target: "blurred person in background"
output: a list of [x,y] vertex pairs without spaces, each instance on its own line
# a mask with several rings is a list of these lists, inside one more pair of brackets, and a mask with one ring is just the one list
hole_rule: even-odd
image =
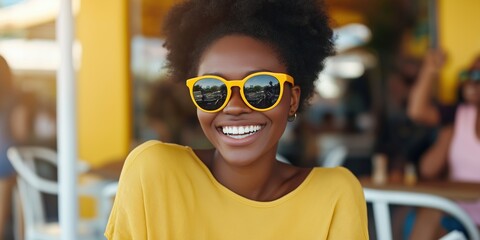
[[434,143],[436,128],[430,127],[418,123],[409,118],[407,111],[407,107],[409,103],[412,90],[418,76],[419,70],[420,59],[408,56],[398,57],[396,65],[387,78],[387,88],[385,114],[385,118],[382,123],[377,142],[377,151],[385,153],[389,161],[388,165],[390,180],[394,182],[399,182],[403,181],[404,169],[407,164],[412,164],[417,167],[421,157],[425,151]]
[[[29,145],[45,146],[54,149],[56,142],[56,128],[55,111],[54,106],[45,100],[39,99],[34,92],[24,92],[20,90],[15,86],[11,69],[4,58],[0,55],[0,239],[11,239],[10,219],[11,207],[11,196],[13,187],[15,183],[15,172],[5,153],[10,146]],[[55,174],[55,171],[49,174]]]
[[[416,122],[409,118],[407,111],[413,87],[417,80],[420,69],[421,59],[417,58],[405,53],[397,54],[396,60],[386,76],[386,83],[385,104],[383,107],[383,112],[380,116],[375,151],[386,155],[387,163],[388,181],[394,183],[401,183],[405,181],[406,168],[413,166],[417,169],[422,156],[434,142],[437,129]],[[411,213],[411,207],[391,206],[392,216],[392,230],[396,239],[403,239],[405,226],[410,224],[411,220],[407,218]]]
[[[414,87],[409,106],[409,116],[414,120],[423,124],[441,127],[434,145],[422,156],[420,163],[420,176],[425,179],[432,179],[447,178],[453,181],[473,182],[480,183],[480,118],[478,114],[480,107],[480,56],[477,56],[469,68],[461,73],[458,91],[458,102],[449,106],[436,105],[432,100],[431,92],[445,61],[445,53],[440,50],[432,50],[427,54],[417,83]],[[427,209],[423,209],[418,212],[417,217],[418,224],[414,227],[411,239],[433,239],[440,230],[448,232],[459,228],[454,220],[444,217],[442,213]],[[480,202],[457,202],[467,212],[477,225],[480,226]]]
[[9,221],[11,205],[11,195],[13,186],[15,182],[15,172],[6,155],[6,152],[9,147],[19,142],[25,141],[28,137],[27,119],[25,110],[17,100],[18,98],[18,94],[15,90],[12,78],[12,73],[5,59],[0,55],[0,239],[6,238]]
[[209,148],[212,146],[204,135],[197,120],[195,107],[191,101],[188,90],[183,83],[173,81],[169,78],[158,80],[153,86],[148,100],[146,109],[147,123],[154,132],[154,139],[166,142],[180,144],[196,148]]

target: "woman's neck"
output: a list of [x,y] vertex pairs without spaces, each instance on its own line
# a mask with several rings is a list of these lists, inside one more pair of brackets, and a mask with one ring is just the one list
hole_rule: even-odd
[[263,156],[262,159],[258,159],[246,165],[236,165],[230,163],[222,157],[220,153],[216,151],[211,162],[210,169],[215,178],[223,185],[232,191],[240,195],[249,199],[261,201],[268,201],[271,195],[271,189],[275,189],[275,185],[278,168],[277,163],[275,159],[275,155],[271,156]]
[[300,168],[287,164],[279,162],[275,159],[276,154],[269,157],[264,157],[261,159],[271,159],[268,161],[257,161],[248,166],[233,166],[226,161],[215,149],[210,150],[195,150],[195,153],[207,167],[218,182],[235,193],[246,198],[257,201],[271,201],[279,198],[287,194],[297,188],[303,182],[313,168]]
[[284,163],[279,162],[275,159],[276,154],[272,154],[265,156],[249,165],[241,166],[229,164],[216,150],[212,157],[211,163],[207,165],[215,178],[224,186],[237,194],[249,199],[257,201],[272,201],[281,197],[287,194],[295,189],[304,181],[311,169],[298,168]]

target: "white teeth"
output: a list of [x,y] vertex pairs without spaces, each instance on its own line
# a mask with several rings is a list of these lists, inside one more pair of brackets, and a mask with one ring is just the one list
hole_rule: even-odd
[[259,125],[250,125],[248,126],[226,126],[222,127],[222,132],[226,135],[230,136],[237,139],[243,138],[251,135],[255,133],[261,129],[262,127]]

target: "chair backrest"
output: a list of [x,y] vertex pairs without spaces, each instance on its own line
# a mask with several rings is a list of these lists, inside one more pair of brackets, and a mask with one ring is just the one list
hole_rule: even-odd
[[[48,221],[42,194],[49,194],[58,195],[59,191],[59,186],[56,179],[49,179],[42,176],[41,171],[45,165],[39,164],[43,161],[49,163],[52,167],[57,168],[58,160],[56,151],[44,147],[28,146],[23,147],[10,147],[7,151],[7,156],[15,169],[17,173],[17,182],[18,196],[23,215],[26,239],[58,239],[59,235],[59,229],[58,222],[52,222]],[[101,225],[104,221],[98,218],[80,219],[78,227],[78,232],[82,239],[103,239],[103,234],[104,226]],[[94,198],[98,206],[102,196],[102,191],[104,186],[111,182],[94,178],[87,179],[82,183],[79,177],[79,187],[77,190],[79,196]],[[83,173],[87,172],[90,168],[88,163],[79,159],[76,163],[77,174]],[[99,211],[102,212],[102,209],[96,206],[97,216]],[[58,228],[54,231],[50,231],[54,227]]]
[[321,159],[319,165],[323,167],[330,167],[328,168],[340,166],[344,163],[348,153],[348,151],[346,147],[342,145],[338,145],[329,150],[328,151],[323,159]]
[[279,162],[288,163],[286,164],[291,164],[291,162],[286,158],[282,155],[278,153],[276,154],[276,158]]
[[104,186],[102,192],[102,197],[101,204],[102,204],[101,208],[102,212],[100,213],[100,217],[103,226],[106,226],[108,219],[109,218],[113,203],[113,200],[116,194],[118,187],[118,182],[113,182]]
[[469,239],[476,240],[480,240],[480,235],[476,226],[472,219],[454,202],[448,199],[438,196],[430,194],[408,192],[402,191],[393,191],[364,188],[365,198],[367,202],[372,204],[377,239],[387,240],[391,240],[392,236],[390,216],[389,205],[411,206],[433,208],[438,209],[449,214],[461,222],[469,235]]
[[58,186],[57,182],[43,177],[37,174],[37,161],[42,160],[56,166],[56,153],[52,150],[40,147],[12,147],[7,150],[7,155],[17,173],[17,185],[22,209],[25,222],[25,229],[27,229],[35,223],[45,223],[47,222],[45,210],[43,203],[42,193],[58,195]]

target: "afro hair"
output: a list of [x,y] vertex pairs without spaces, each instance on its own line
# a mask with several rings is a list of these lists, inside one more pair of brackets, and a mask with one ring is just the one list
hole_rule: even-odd
[[235,34],[248,36],[266,42],[276,50],[287,68],[288,73],[294,77],[296,85],[300,87],[302,92],[299,111],[301,111],[307,100],[313,93],[314,83],[323,67],[324,59],[334,53],[333,40],[333,32],[329,25],[329,20],[323,2],[312,0],[209,0],[187,0],[175,6],[169,13],[164,22],[164,33],[166,37],[165,47],[168,51],[167,60],[173,79],[182,80],[195,76],[198,66],[198,62],[203,52],[209,45],[223,36]]

